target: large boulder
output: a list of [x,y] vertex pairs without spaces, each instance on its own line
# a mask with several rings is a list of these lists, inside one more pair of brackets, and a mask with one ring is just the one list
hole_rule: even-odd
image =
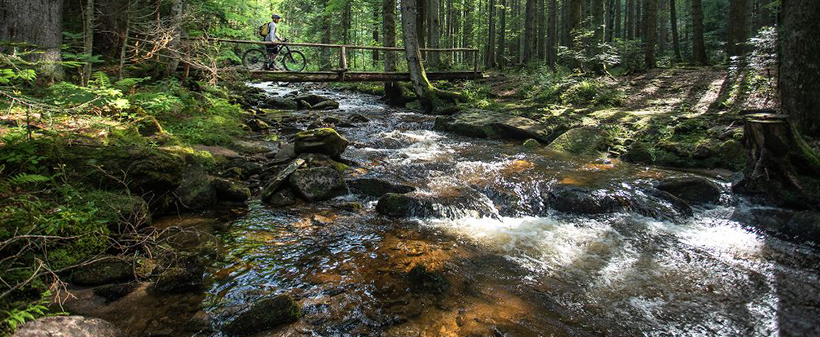
[[131,262],[116,258],[101,260],[78,268],[73,271],[71,275],[71,283],[83,286],[95,286],[132,280],[134,276],[133,268]]
[[298,195],[308,201],[318,201],[331,199],[348,193],[348,189],[341,173],[333,168],[326,167],[308,168],[307,169],[297,170],[289,177],[289,184]]
[[213,178],[213,185],[216,190],[218,199],[224,201],[245,202],[251,197],[251,190],[242,182],[236,180],[221,178]]
[[180,293],[200,289],[203,285],[205,267],[202,261],[196,256],[187,256],[181,258],[170,267],[163,271],[156,280],[154,290],[160,293]]
[[279,325],[296,321],[300,315],[300,310],[296,302],[290,297],[286,295],[280,295],[275,297],[259,301],[255,303],[246,311],[240,314],[232,321],[225,326],[222,330],[227,336],[248,336],[263,331],[271,329]]
[[448,218],[452,219],[468,217],[497,217],[497,212],[490,200],[482,194],[472,189],[464,189],[455,195],[433,197],[429,196],[388,193],[383,195],[379,200],[376,207],[378,213],[392,217]]
[[388,193],[395,193],[402,194],[412,192],[416,189],[411,186],[392,183],[384,179],[372,178],[360,178],[349,181],[348,185],[354,193],[378,198]]
[[106,225],[111,233],[118,234],[122,234],[130,230],[138,229],[151,223],[151,216],[147,202],[139,196],[100,190],[95,190],[83,194],[75,200],[83,203],[92,202],[97,206],[97,210],[96,217],[100,220],[106,221]]
[[650,188],[643,189],[631,188],[590,188],[566,185],[556,185],[543,197],[551,208],[560,212],[575,214],[602,214],[624,212],[633,212],[650,217],[667,220],[674,220],[693,215],[692,210],[688,203],[666,192]]
[[284,182],[285,183],[292,173],[293,173],[301,166],[305,163],[305,159],[297,158],[292,161],[267,182],[263,189],[261,196],[262,201],[268,202],[274,194],[274,193],[278,191]]
[[306,109],[315,109],[319,110],[326,109],[334,109],[338,108],[339,104],[334,100],[330,98],[314,94],[304,94],[304,95],[295,96],[294,100],[299,103],[299,108]]
[[184,176],[179,186],[174,193],[179,204],[186,209],[199,209],[213,204],[217,202],[217,193],[216,189],[212,183],[213,178],[207,174],[202,167],[192,166]]
[[731,219],[745,225],[761,229],[773,233],[784,233],[787,225],[796,212],[788,210],[776,208],[760,207],[744,208],[738,207],[732,215]]
[[551,135],[555,130],[551,127],[531,119],[504,113],[477,109],[469,109],[451,116],[441,116],[436,119],[435,129],[441,131],[448,131],[471,137],[501,139],[516,139],[523,140],[532,138],[546,143],[552,140]]
[[820,213],[810,211],[806,211],[795,214],[786,225],[784,230],[787,235],[795,236],[801,239],[818,243],[820,243]]
[[291,110],[295,110],[299,107],[297,101],[288,98],[270,97],[260,106],[263,108],[276,109]]
[[606,133],[599,129],[591,127],[582,127],[568,130],[559,136],[546,147],[551,150],[569,153],[582,156],[596,156],[601,152],[607,150],[604,148],[606,141]]
[[266,203],[272,206],[276,207],[280,207],[289,206],[297,203],[296,195],[290,187],[284,187],[275,192],[267,199],[266,198]]
[[18,328],[13,337],[53,337],[57,336],[64,337],[120,337],[125,335],[118,328],[111,323],[98,318],[89,318],[81,316],[54,316],[52,317],[43,317],[27,323]]
[[347,139],[338,134],[334,129],[328,128],[321,128],[317,129],[313,129],[297,133],[294,138],[295,154],[308,153],[320,153],[335,158],[339,157],[345,150],[349,143]]
[[672,178],[663,180],[657,185],[657,189],[667,192],[692,204],[704,204],[708,203],[713,204],[718,203],[721,195],[721,188],[716,184],[702,177],[683,177],[681,178]]

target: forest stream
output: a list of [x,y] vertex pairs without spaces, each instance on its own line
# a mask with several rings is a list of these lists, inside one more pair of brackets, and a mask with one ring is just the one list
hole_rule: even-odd
[[[347,178],[374,177],[417,188],[414,194],[442,199],[468,190],[479,195],[471,204],[442,205],[437,217],[391,218],[376,213],[377,199],[351,194],[330,201],[277,208],[253,200],[242,215],[221,218],[219,211],[157,219],[156,226],[195,226],[220,238],[222,256],[207,268],[205,294],[164,295],[151,304],[136,302],[105,318],[136,335],[158,330],[177,336],[192,315],[211,325],[194,336],[221,336],[220,328],[258,299],[279,294],[291,295],[301,307],[302,317],[259,336],[576,336],[599,335],[626,336],[707,336],[795,336],[820,334],[816,321],[820,314],[820,255],[814,246],[781,240],[757,229],[738,215],[758,207],[729,191],[730,183],[715,175],[708,177],[723,189],[718,204],[694,205],[692,215],[652,216],[652,212],[577,214],[555,211],[544,198],[555,185],[575,186],[605,193],[632,195],[654,202],[642,189],[658,179],[692,175],[677,171],[629,164],[615,160],[578,158],[540,148],[527,149],[518,141],[475,139],[432,130],[436,117],[382,105],[375,96],[320,89],[312,91],[338,100],[341,105],[333,114],[361,114],[371,122],[337,130],[352,143],[341,157],[356,164],[347,171]],[[260,82],[252,85],[279,96],[294,89]],[[361,209],[344,206],[361,202]]]

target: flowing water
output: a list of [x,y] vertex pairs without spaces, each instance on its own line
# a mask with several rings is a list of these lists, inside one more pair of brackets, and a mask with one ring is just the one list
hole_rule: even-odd
[[[214,281],[203,303],[217,328],[259,298],[276,294],[290,294],[301,304],[304,315],[296,323],[271,331],[269,335],[358,336],[566,336],[611,335],[617,336],[820,335],[820,256],[816,247],[783,241],[731,219],[734,213],[751,207],[745,199],[728,194],[728,182],[720,204],[695,208],[693,217],[658,219],[631,213],[580,216],[551,211],[541,196],[556,183],[631,192],[660,178],[685,175],[679,172],[636,166],[612,160],[574,158],[540,149],[527,150],[517,142],[466,138],[432,130],[435,118],[385,106],[371,96],[333,91],[314,91],[341,101],[340,111],[329,112],[335,115],[362,114],[372,121],[338,131],[352,142],[343,157],[361,164],[348,172],[349,177],[377,177],[417,187],[417,194],[436,196],[454,195],[467,188],[482,192],[483,200],[498,210],[491,216],[476,219],[470,212],[451,212],[452,218],[394,219],[378,215],[374,209],[376,200],[350,195],[328,202],[274,208],[252,202],[248,212],[216,233],[223,241],[228,254],[211,268],[209,278]],[[444,286],[420,291],[408,272],[417,265],[445,278]],[[277,96],[292,90],[262,83],[255,85]],[[365,206],[360,210],[346,210],[339,205],[357,201]]]

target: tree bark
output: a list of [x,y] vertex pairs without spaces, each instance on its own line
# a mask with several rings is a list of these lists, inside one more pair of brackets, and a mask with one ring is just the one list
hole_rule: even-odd
[[667,14],[668,12],[668,4],[667,0],[655,0],[658,1],[658,54],[665,55],[667,48],[668,34],[668,23],[669,23]]
[[728,27],[727,55],[731,57],[736,56],[742,56],[745,54],[744,49],[744,44],[748,38],[747,29],[748,7],[748,0],[730,0]]
[[573,32],[577,33],[581,26],[582,0],[567,0],[569,3],[569,16],[567,26],[569,37],[569,45],[572,46]]
[[623,38],[624,36],[622,29],[622,4],[621,0],[614,0],[614,12],[615,12],[613,36],[615,38]]
[[647,68],[651,69],[657,66],[655,51],[657,43],[658,6],[658,0],[645,0],[646,7],[644,12],[645,32],[645,63]]
[[25,42],[36,46],[43,52],[31,54],[28,58],[32,61],[38,62],[37,70],[39,79],[45,82],[60,81],[64,75],[63,68],[61,64],[62,26],[63,0],[0,0],[0,40],[19,42]]
[[635,16],[634,4],[635,0],[626,0],[626,18],[625,25],[626,31],[625,35],[628,40],[633,40],[635,36],[635,21],[634,14]]
[[674,59],[676,63],[681,63],[682,61],[678,28],[677,16],[676,7],[676,0],[669,0],[670,16],[670,22],[672,35],[672,39],[674,55]]
[[[374,6],[373,11],[373,28],[372,35],[373,41],[377,43],[380,41],[379,34],[379,26],[378,21],[380,17],[379,9]],[[373,50],[372,57],[373,64],[375,67],[380,59],[380,55],[378,50]]]
[[600,44],[604,43],[605,25],[604,17],[605,7],[605,0],[592,0],[592,11],[594,30],[594,35],[591,47],[594,56],[600,53]]
[[538,0],[538,6],[537,25],[538,29],[537,34],[537,42],[538,48],[537,55],[538,59],[542,62],[546,60],[546,48],[547,29],[546,25],[547,21],[546,16],[546,0]]
[[805,134],[812,137],[820,137],[820,65],[817,61],[820,49],[820,1],[812,0],[784,0],[782,10],[783,19],[781,41],[779,84],[782,112],[794,118],[796,127]]
[[697,65],[708,65],[708,60],[705,48],[703,18],[703,13],[702,0],[691,0],[692,8],[692,18],[693,42],[692,40],[693,48],[693,62]]
[[[386,47],[395,47],[397,43],[396,28],[396,0],[383,0],[382,12],[383,18],[383,29],[382,27],[383,45]],[[403,106],[405,103],[400,86],[397,82],[384,82],[385,97],[387,104],[394,106]],[[384,72],[394,72],[397,68],[397,52],[385,52],[384,59]]]
[[[94,15],[95,11],[94,4],[94,0],[87,0],[85,8],[84,37],[84,54],[87,54],[90,58],[93,54],[94,28]],[[91,76],[92,68],[91,62],[87,62],[83,68],[82,85],[87,86]]]
[[555,65],[557,57],[558,28],[558,11],[557,0],[549,0],[549,16],[547,38],[547,63],[551,68],[555,69]]
[[487,49],[485,53],[485,59],[486,67],[489,68],[495,67],[496,64],[495,59],[495,40],[496,36],[495,21],[495,15],[496,9],[495,0],[489,0],[488,9],[488,26]]
[[505,65],[505,59],[504,55],[506,44],[506,22],[507,2],[508,0],[501,0],[501,5],[499,9],[500,19],[500,25],[498,33],[497,53],[496,58],[497,65],[502,69]]
[[172,55],[168,61],[165,71],[165,76],[171,76],[176,73],[178,67],[181,59],[177,56],[182,54],[181,47],[182,30],[185,1],[183,0],[174,0],[171,9],[172,24],[171,29],[173,38],[171,42],[169,43],[168,48],[172,50]]
[[[428,46],[431,48],[439,48],[440,46],[441,27],[440,16],[440,0],[428,0],[428,32],[429,42]],[[428,56],[427,61],[430,68],[437,68],[441,62],[440,59],[440,54],[437,52],[428,52]]]
[[536,37],[537,29],[537,12],[538,8],[537,4],[537,0],[526,0],[524,34],[524,48],[521,62],[526,64],[537,57],[537,41]]

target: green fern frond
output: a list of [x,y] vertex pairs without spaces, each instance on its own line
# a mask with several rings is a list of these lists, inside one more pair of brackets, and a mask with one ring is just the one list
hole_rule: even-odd
[[20,173],[13,176],[8,179],[9,184],[14,185],[20,185],[33,183],[37,183],[48,182],[52,180],[45,176],[37,174],[32,174]]

